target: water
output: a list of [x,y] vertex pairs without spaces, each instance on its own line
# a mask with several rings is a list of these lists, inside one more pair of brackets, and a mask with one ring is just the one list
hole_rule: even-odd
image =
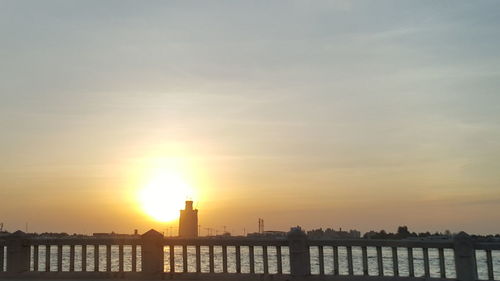
[[[394,275],[393,269],[392,248],[382,247],[383,274],[389,276]],[[407,248],[397,248],[399,276],[409,276]],[[430,276],[440,278],[439,254],[437,249],[428,249],[429,256]],[[447,278],[456,278],[453,249],[444,249],[445,269]],[[488,279],[486,256],[485,251],[477,250],[476,255],[479,279],[484,280]],[[424,276],[424,269],[423,250],[415,247],[413,252],[414,260],[414,272],[417,277]],[[354,275],[363,275],[361,247],[352,247],[353,265]],[[376,247],[368,247],[367,251],[369,275],[378,275]],[[334,257],[332,247],[324,246],[324,268],[327,275],[333,274]],[[255,273],[264,273],[263,250],[262,246],[254,246]],[[270,275],[278,272],[276,247],[268,247],[268,267]],[[339,247],[339,274],[348,275],[347,252],[346,247]],[[227,246],[228,273],[236,273],[236,250],[234,246]],[[318,247],[310,247],[311,274],[319,274],[319,256]],[[241,273],[250,273],[249,253],[249,247],[241,246]],[[209,272],[209,246],[200,246],[201,272]],[[214,271],[218,273],[223,272],[222,253],[222,246],[214,246]],[[192,246],[187,246],[188,272],[196,272],[196,248]],[[175,272],[183,272],[183,258],[181,246],[174,246]],[[132,271],[132,246],[124,246],[124,271]],[[500,251],[492,251],[494,274],[495,280],[500,279]],[[115,272],[119,270],[118,258],[119,252],[118,246],[111,246],[111,271]],[[94,246],[88,246],[86,255],[87,271],[94,271],[95,267],[94,260]],[[62,271],[69,271],[70,246],[62,246]],[[283,273],[288,274],[290,272],[288,247],[282,247],[282,265]],[[99,271],[107,271],[106,264],[106,246],[99,246]],[[75,271],[82,271],[82,246],[75,246]],[[57,246],[51,246],[50,252],[50,271],[57,271]],[[39,271],[45,271],[45,246],[39,246]],[[170,272],[169,247],[164,247],[164,272]],[[141,270],[141,248],[137,246],[137,271]],[[31,257],[31,269],[34,270],[33,257]]]
[[[419,248],[413,248],[413,255],[414,273],[417,278],[425,275],[423,249]],[[430,277],[440,278],[439,253],[437,249],[428,249]],[[488,280],[486,252],[482,250],[476,250],[476,256],[479,280]],[[408,254],[406,248],[397,248],[399,276],[409,276]],[[392,249],[388,247],[382,247],[383,269],[383,273],[387,276],[394,276],[393,267]],[[446,277],[452,279],[456,277],[453,249],[444,249],[445,267]],[[363,275],[362,254],[361,247],[352,247],[353,265],[353,271],[354,275]],[[368,271],[369,275],[378,275],[377,256],[375,247],[367,247],[368,267]],[[333,247],[324,247],[324,265],[325,275],[333,274]],[[345,247],[339,247],[339,273],[342,275],[348,275],[347,250]],[[319,274],[319,252],[317,247],[310,247],[311,263],[311,274]],[[500,280],[500,251],[492,251],[494,280]]]
[[[111,271],[117,272],[119,269],[119,249],[117,245],[111,246]],[[125,245],[124,248],[124,271],[132,271],[132,247]],[[62,246],[62,271],[69,271],[70,267],[70,246]],[[87,271],[95,271],[94,255],[95,251],[93,246],[87,246],[87,253],[86,257]],[[77,245],[75,248],[75,258],[74,271],[82,271],[82,246]],[[50,246],[50,271],[57,271],[57,256],[58,246]],[[99,248],[99,271],[107,271],[106,264],[106,246],[102,245]],[[39,271],[45,271],[46,265],[46,249],[44,246],[40,246],[38,255],[39,263],[38,261]],[[141,265],[141,249],[139,245],[137,248],[137,265],[138,271],[140,271]],[[33,250],[32,246],[30,265],[31,270],[34,270]]]
[[[254,246],[254,269],[255,273],[264,273],[263,248],[259,246]],[[241,273],[250,273],[250,269],[249,248],[244,246],[240,246],[241,260]],[[214,272],[219,273],[223,272],[223,263],[222,246],[214,246]],[[227,264],[229,273],[236,273],[236,250],[234,246],[227,246],[227,256],[228,260]],[[277,256],[275,247],[268,247],[268,255],[269,273],[274,274],[278,272],[277,265]],[[209,272],[209,250],[208,246],[200,246],[201,266],[201,272]],[[195,247],[187,246],[188,272],[196,272],[196,251]],[[182,246],[179,246],[174,247],[175,265],[175,272],[183,272]],[[289,256],[288,247],[282,247],[282,268],[284,273],[290,273],[289,262]],[[165,262],[164,271],[169,272],[170,270],[170,265],[168,261],[169,254],[169,248],[165,247],[164,252]]]

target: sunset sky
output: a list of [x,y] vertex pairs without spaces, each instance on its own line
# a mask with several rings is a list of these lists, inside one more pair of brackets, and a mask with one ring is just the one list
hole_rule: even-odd
[[141,191],[160,182],[172,185],[151,200],[169,196],[175,213],[186,198],[196,200],[202,229],[209,227],[222,231],[224,226],[234,234],[257,231],[257,218],[264,218],[266,230],[287,230],[292,226],[395,231],[398,225],[406,225],[413,231],[465,230],[470,233],[500,233],[500,3],[496,1],[58,1],[0,1],[0,220],[8,231],[23,229],[28,222],[29,231],[82,233],[146,231],[152,227],[162,231],[178,222],[161,223],[146,213]]

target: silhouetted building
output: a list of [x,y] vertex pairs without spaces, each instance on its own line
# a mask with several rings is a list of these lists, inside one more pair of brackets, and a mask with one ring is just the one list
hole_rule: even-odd
[[185,201],[185,210],[180,210],[179,227],[179,236],[187,238],[198,237],[198,210],[193,208],[193,201]]
[[339,230],[335,230],[331,228],[326,228],[328,229],[324,230],[321,227],[320,229],[316,229],[309,231],[307,231],[307,236],[312,239],[356,239],[361,237],[361,233],[360,232],[356,230],[352,230],[346,231],[341,228]]

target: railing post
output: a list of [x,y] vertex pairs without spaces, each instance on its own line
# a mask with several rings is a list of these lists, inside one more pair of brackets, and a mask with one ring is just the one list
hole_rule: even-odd
[[237,245],[235,250],[236,260],[236,273],[241,273],[241,250],[240,245]]
[[75,258],[75,245],[70,245],[70,266],[69,270],[70,272],[74,272]]
[[30,246],[29,241],[27,235],[21,231],[17,231],[9,236],[7,243],[7,272],[13,273],[17,273],[28,272],[30,269]]
[[[33,271],[39,271],[39,245],[34,245],[33,252]],[[2,268],[0,271],[1,271],[4,269]],[[3,251],[1,254],[3,255]],[[3,246],[0,246],[1,247],[3,248]]]
[[477,269],[474,246],[471,238],[466,232],[461,232],[454,237],[454,250],[455,264],[456,274],[457,280],[462,281],[467,281],[478,280]]
[[133,244],[131,245],[132,249],[132,260],[131,262],[132,272],[137,272],[137,244]]
[[119,269],[117,270],[120,272],[124,272],[124,249],[123,244],[119,244],[119,258],[118,265]]
[[279,245],[280,246],[276,246],[277,260],[277,273],[279,274],[283,274],[282,263],[282,257],[281,246]]
[[249,261],[250,273],[253,274],[255,273],[255,266],[254,251],[254,247],[255,246],[251,245],[249,247],[248,245],[249,253]]
[[196,271],[197,273],[201,273],[201,247],[200,245],[196,245]]
[[142,273],[151,275],[163,273],[164,254],[163,252],[164,238],[162,234],[152,229],[147,232],[141,236],[141,241]]
[[88,245],[84,244],[80,247],[82,247],[81,254],[82,272],[86,272],[87,270],[87,246]]
[[186,273],[188,272],[188,260],[187,249],[187,245],[183,245],[182,248],[183,265],[183,272]]
[[4,244],[0,244],[0,272],[3,272],[4,270],[4,261],[5,263],[4,256],[4,250],[5,246]]
[[308,240],[306,235],[299,226],[291,228],[291,229],[287,236],[288,241],[289,245],[290,261],[290,267],[291,275],[295,277],[304,277],[310,275],[310,260],[309,245]]

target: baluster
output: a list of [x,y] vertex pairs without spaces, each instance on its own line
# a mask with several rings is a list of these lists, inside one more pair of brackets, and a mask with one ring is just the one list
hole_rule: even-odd
[[428,278],[430,277],[430,270],[429,261],[428,248],[423,248],[423,253],[424,265],[425,277]]
[[50,245],[46,245],[45,248],[46,246],[46,253],[45,266],[45,270],[46,272],[50,272],[50,255],[51,249]]
[[348,270],[348,275],[353,275],[353,261],[352,252],[352,248],[351,246],[347,246],[346,248],[347,252]]
[[107,245],[106,246],[106,271],[109,272],[111,271],[111,245],[109,244]]
[[277,258],[277,273],[279,274],[283,274],[282,265],[282,255],[281,246],[276,246]]
[[[39,245],[34,245],[33,260],[33,271],[38,271],[39,269]],[[2,252],[1,250],[3,250],[3,245],[1,246],[0,247],[0,253],[2,259],[3,257],[3,251]],[[0,262],[0,271],[4,270],[3,269],[3,262],[4,261]]]
[[382,247],[380,246],[378,246],[376,247],[377,257],[378,275],[380,276],[384,276],[383,260],[382,257]]
[[363,271],[363,275],[367,276],[369,274],[368,269],[368,261],[367,248],[368,247],[364,246],[362,248],[362,255]]
[[99,260],[99,245],[95,244],[97,245],[94,245],[94,271],[97,272],[98,272],[100,267]]
[[239,245],[237,245],[236,248],[236,271],[237,273],[241,273],[241,250]]
[[254,246],[249,246],[249,261],[250,269],[250,273],[253,274],[255,273],[255,269],[254,252]]
[[175,248],[173,244],[169,245],[169,253],[170,269],[170,273],[175,273]]
[[398,257],[397,247],[392,247],[392,251],[393,269],[393,276],[399,276],[399,272]]
[[222,251],[223,267],[223,273],[227,273],[227,247],[228,246],[224,245],[222,247]]
[[447,278],[446,277],[445,263],[444,250],[443,248],[439,248],[438,251],[439,251],[439,255],[440,273],[440,277],[443,279]]
[[413,248],[409,247],[408,249],[407,247],[408,255],[408,261],[409,277],[413,277],[415,276],[414,271],[414,265],[413,252]]
[[264,274],[268,274],[269,272],[268,264],[269,266],[268,259],[268,249],[266,245],[264,245],[262,246],[263,252],[263,266]]
[[183,245],[182,249],[183,253],[183,272],[186,273],[188,272],[188,268],[187,251],[187,245]]
[[137,272],[137,246],[138,245],[134,244],[130,246],[132,247],[132,252],[131,268],[132,272]]
[[196,271],[197,273],[201,273],[201,249],[200,245],[196,245]]
[[81,259],[82,261],[82,271],[85,272],[87,271],[87,245],[82,245]]
[[210,273],[214,273],[214,245],[209,245],[209,267]]
[[119,272],[124,272],[124,248],[123,244],[120,244],[119,247]]
[[321,246],[318,246],[318,251],[319,269],[319,273],[320,275],[324,275],[324,255],[323,246],[319,245]]
[[69,270],[70,272],[74,272],[75,260],[75,245],[70,245],[70,266]]
[[333,251],[334,261],[333,259],[334,267],[334,275],[339,275],[339,261],[338,248],[337,246],[333,246]]
[[57,271],[60,272],[62,271],[62,245],[58,245],[57,250],[58,248],[57,253]]
[[488,249],[489,250],[486,250],[487,261],[488,275],[488,279],[490,280],[494,280],[493,262],[492,255],[492,251]]
[[0,244],[0,272],[3,272],[4,270],[4,264],[5,246]]

